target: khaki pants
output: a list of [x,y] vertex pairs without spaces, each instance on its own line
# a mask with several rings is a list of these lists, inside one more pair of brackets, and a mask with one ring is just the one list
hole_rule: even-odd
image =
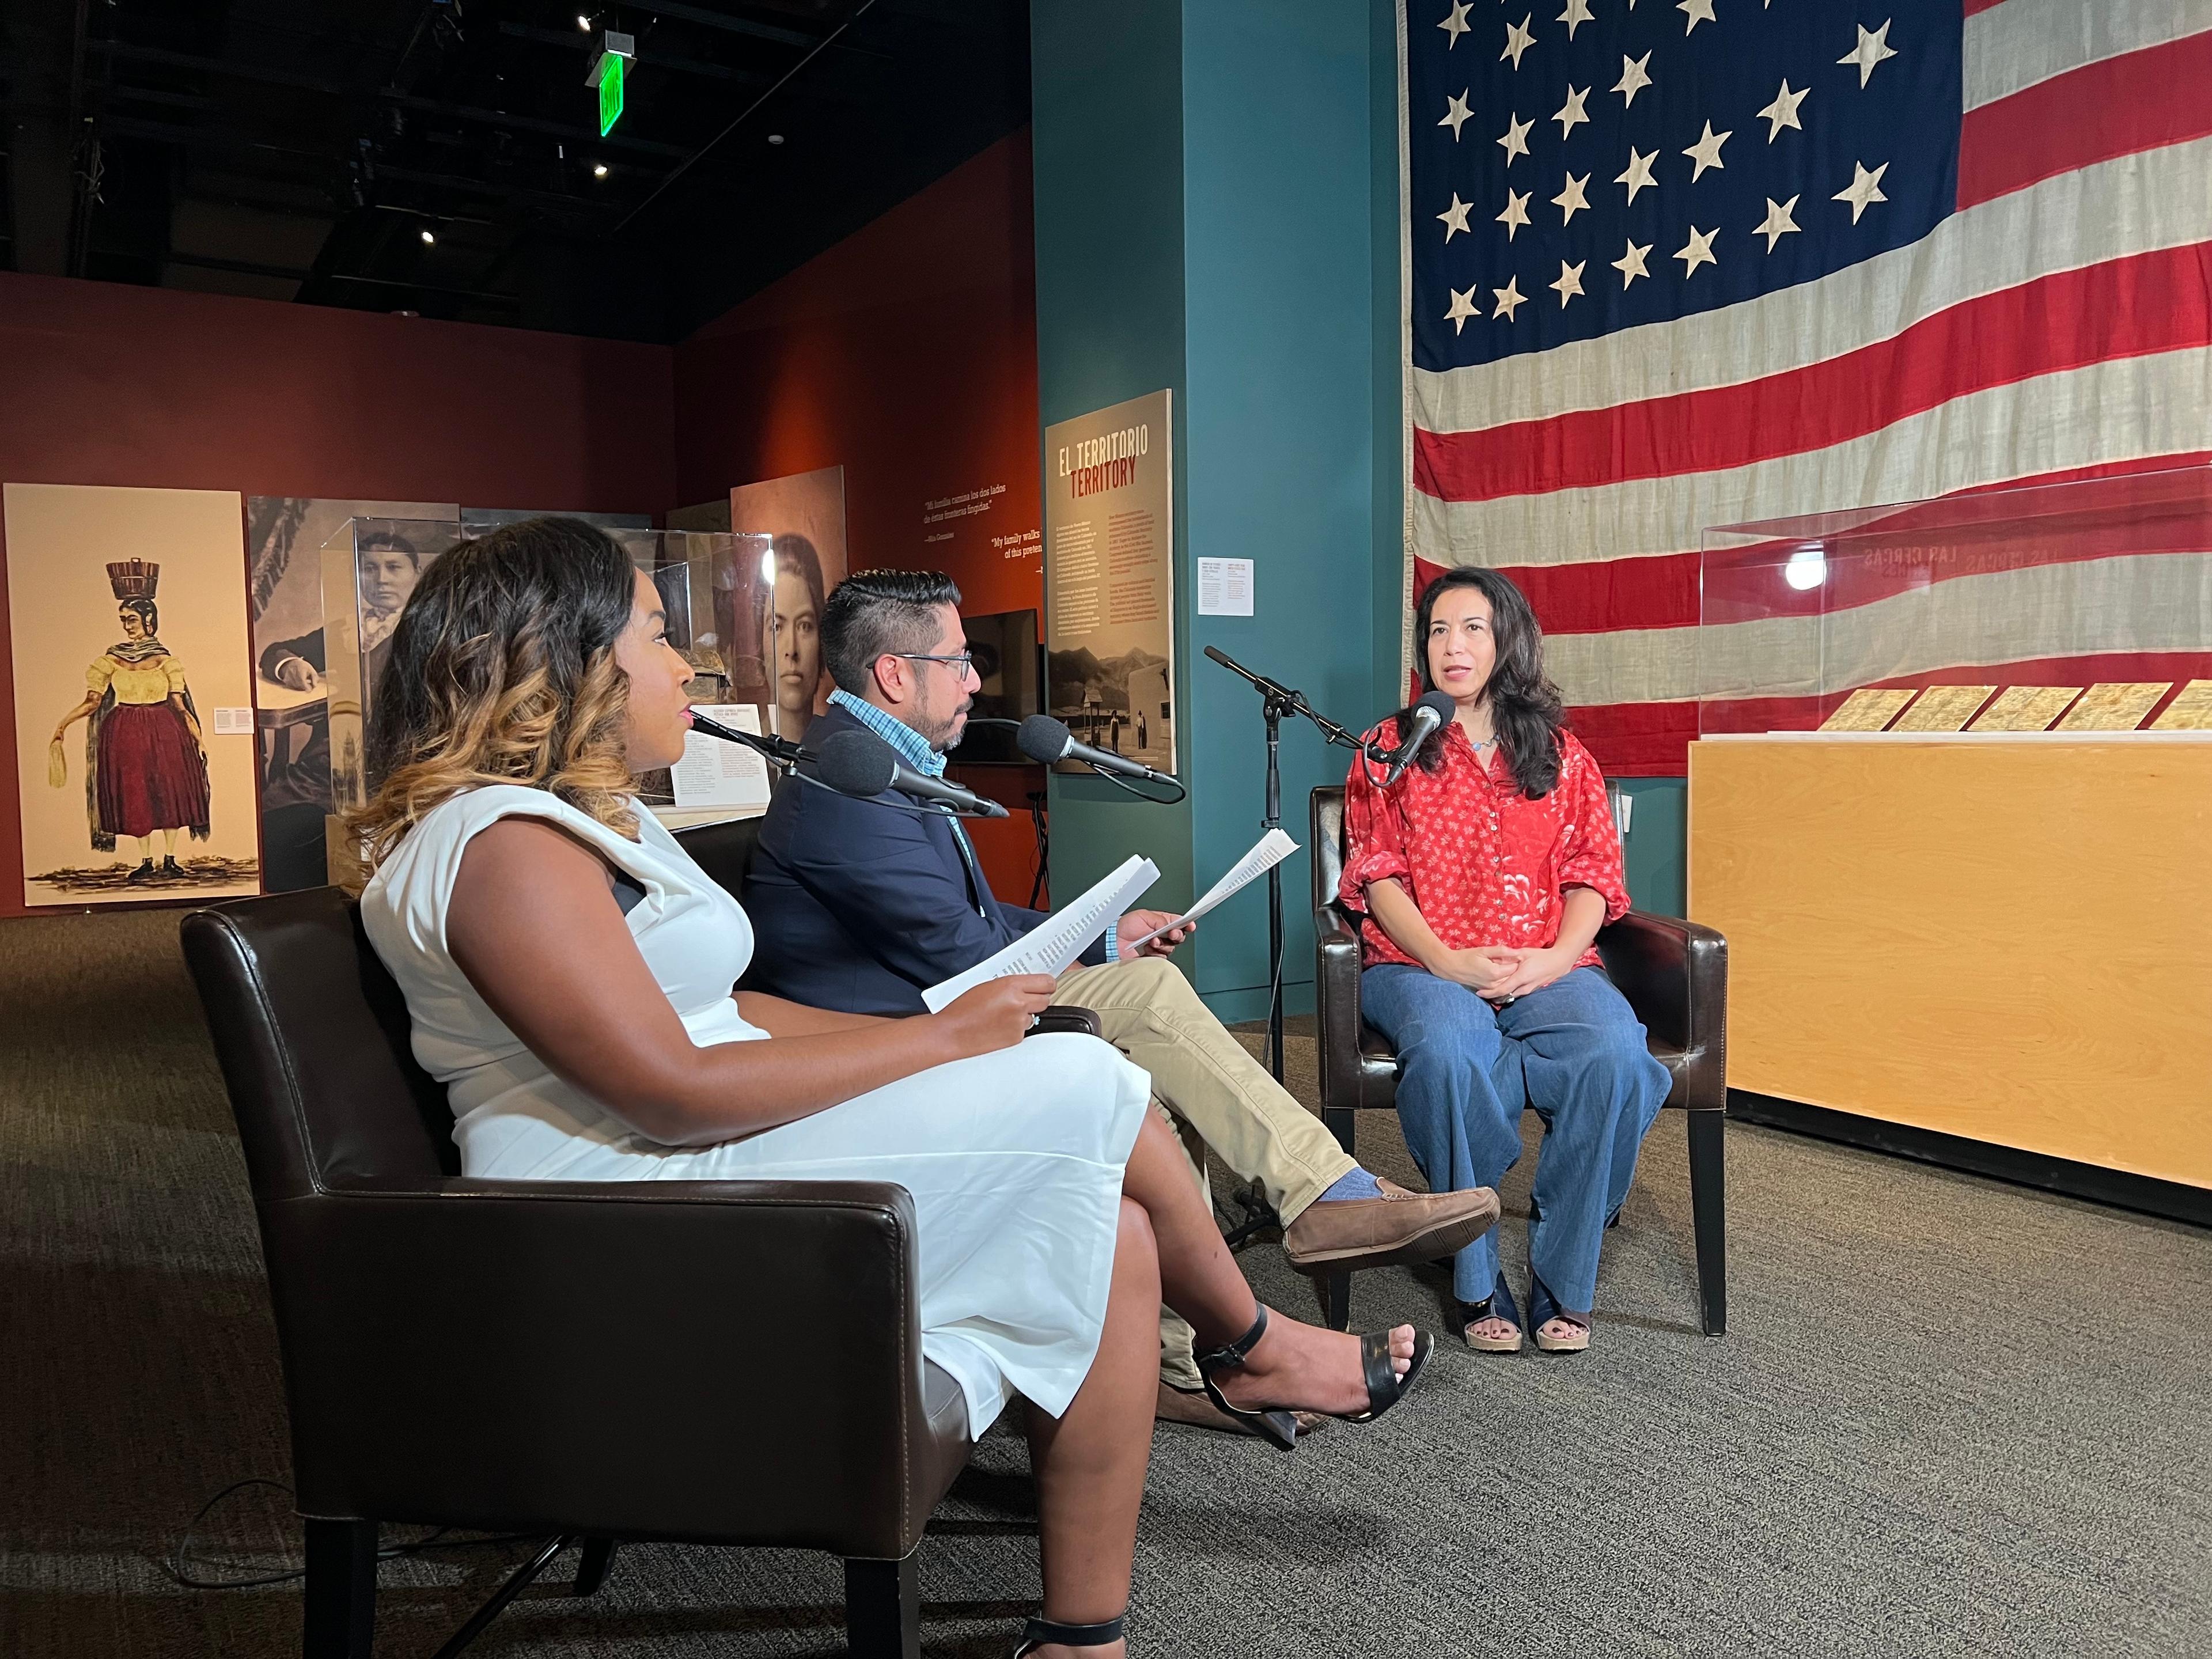
[[[1091,1010],[1100,1018],[1103,1037],[1149,1073],[1154,1095],[1182,1139],[1201,1192],[1206,1192],[1202,1158],[1207,1147],[1242,1181],[1257,1180],[1286,1226],[1330,1186],[1358,1166],[1316,1116],[1291,1097],[1220,1024],[1176,968],[1163,957],[1145,957],[1133,962],[1073,969],[1059,977],[1056,1001]],[[1190,1326],[1164,1307],[1161,1322],[1163,1379],[1181,1389],[1199,1388]]]

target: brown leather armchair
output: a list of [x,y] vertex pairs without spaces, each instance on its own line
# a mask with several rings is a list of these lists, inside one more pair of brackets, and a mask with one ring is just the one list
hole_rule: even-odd
[[[1633,911],[1601,930],[1596,944],[1607,970],[1647,1030],[1650,1050],[1669,1070],[1674,1082],[1665,1104],[1687,1110],[1691,1192],[1703,1332],[1718,1337],[1726,1328],[1723,1132],[1725,1118],[1726,941],[1719,933],[1686,921]],[[1388,1041],[1362,1020],[1360,1007],[1361,950],[1357,927],[1336,901],[1343,860],[1343,787],[1317,787],[1311,795],[1311,864],[1317,945],[1316,985],[1320,1085],[1324,1121],[1347,1151],[1352,1148],[1356,1109],[1393,1106],[1399,1062]],[[1349,1310],[1331,1306],[1340,1325]]]
[[[246,1156],[283,1354],[298,1507],[307,1524],[306,1653],[312,1659],[369,1659],[380,1523],[427,1524],[550,1534],[550,1540],[447,1645],[454,1652],[568,1542],[586,1543],[579,1593],[604,1578],[615,1539],[814,1548],[844,1558],[847,1626],[854,1655],[919,1656],[915,1551],[931,1512],[969,1457],[965,1406],[955,1382],[920,1352],[912,1201],[886,1182],[499,1182],[459,1177],[444,1092],[411,1059],[407,1012],[343,892],[325,888],[235,902],[185,918],[184,950],[205,1007]],[[735,886],[752,846],[750,823],[717,826],[686,839],[717,878]]]

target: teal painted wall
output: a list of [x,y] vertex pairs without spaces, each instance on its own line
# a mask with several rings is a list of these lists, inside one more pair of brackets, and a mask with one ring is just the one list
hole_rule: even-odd
[[[1316,706],[1355,725],[1376,716],[1376,611],[1377,554],[1395,563],[1400,501],[1377,501],[1378,477],[1397,471],[1395,391],[1385,457],[1377,457],[1378,345],[1395,372],[1396,285],[1378,295],[1376,229],[1395,217],[1395,48],[1378,78],[1373,8],[1328,0],[1194,0],[1097,9],[1039,0],[1032,8],[1041,411],[1045,424],[1167,385],[1175,391],[1177,710],[1189,800],[1181,812],[1131,803],[1086,780],[1053,780],[1054,892],[1069,897],[1134,849],[1161,864],[1160,902],[1183,902],[1256,839],[1264,799],[1261,702],[1249,685],[1201,656],[1209,643],[1304,691]],[[1265,890],[1257,884],[1206,921],[1185,963],[1202,994],[1228,1018],[1263,1012],[1267,982]],[[1303,722],[1284,728],[1283,823],[1303,844],[1310,787],[1342,778],[1346,759]],[[1284,866],[1286,1003],[1310,1006],[1312,949],[1308,862],[1303,852]],[[1250,619],[1195,616],[1196,556],[1251,558],[1256,612]],[[1376,202],[1376,132],[1389,140],[1389,201]]]
[[1683,779],[1636,778],[1619,780],[1620,786],[1635,799],[1630,811],[1630,830],[1623,847],[1629,892],[1636,908],[1653,914],[1685,916],[1686,783]]

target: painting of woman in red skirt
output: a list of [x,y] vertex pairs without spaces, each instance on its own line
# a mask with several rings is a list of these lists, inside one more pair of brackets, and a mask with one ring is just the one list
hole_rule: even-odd
[[[202,842],[209,837],[210,792],[202,732],[183,668],[160,640],[155,596],[160,565],[137,559],[106,565],[124,638],[88,665],[86,696],[55,727],[50,749],[49,776],[57,785],[66,780],[63,746],[67,728],[87,716],[87,807],[92,845],[96,851],[114,852],[118,836],[135,838],[142,859],[126,879],[138,884],[185,878],[173,854],[179,829]],[[162,859],[157,870],[152,849],[156,833],[161,837]]]

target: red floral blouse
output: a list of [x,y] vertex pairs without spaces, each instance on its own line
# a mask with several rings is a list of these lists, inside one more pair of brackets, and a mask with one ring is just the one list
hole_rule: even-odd
[[[1607,923],[1629,909],[1619,840],[1600,768],[1571,733],[1562,732],[1559,777],[1553,792],[1540,799],[1527,799],[1497,750],[1486,769],[1456,722],[1444,729],[1443,764],[1435,775],[1413,765],[1390,789],[1370,781],[1364,763],[1355,760],[1346,781],[1344,867],[1338,896],[1348,909],[1364,917],[1361,929],[1366,963],[1412,963],[1367,912],[1365,887],[1378,879],[1396,878],[1447,948],[1547,949],[1558,942],[1566,887],[1589,887],[1604,899]],[[1394,720],[1369,735],[1395,748],[1398,727]],[[1594,946],[1575,965],[1596,965],[1600,957]]]

